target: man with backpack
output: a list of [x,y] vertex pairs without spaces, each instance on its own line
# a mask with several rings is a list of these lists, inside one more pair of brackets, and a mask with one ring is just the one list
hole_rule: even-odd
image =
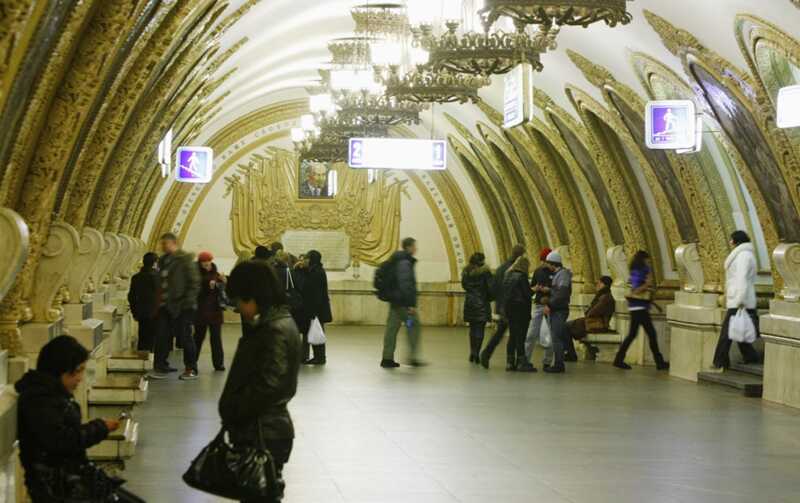
[[390,303],[386,329],[384,336],[383,358],[380,364],[382,368],[393,369],[400,366],[394,359],[397,335],[402,324],[406,324],[410,348],[410,356],[409,363],[413,366],[421,366],[422,364],[418,357],[420,333],[420,324],[417,308],[417,290],[415,272],[417,246],[415,239],[409,237],[402,240],[402,250],[394,253],[390,260],[381,265],[376,273],[374,283],[379,299]]

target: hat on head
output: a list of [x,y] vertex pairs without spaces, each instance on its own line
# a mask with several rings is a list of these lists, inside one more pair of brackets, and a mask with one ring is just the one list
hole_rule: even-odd
[[214,257],[212,253],[207,251],[203,251],[198,254],[198,262],[208,262],[213,261]]
[[546,261],[548,256],[552,251],[550,248],[546,247],[540,251],[539,257],[540,261]]
[[546,257],[546,261],[550,263],[561,264],[562,264],[562,258],[560,254],[556,251],[551,251]]

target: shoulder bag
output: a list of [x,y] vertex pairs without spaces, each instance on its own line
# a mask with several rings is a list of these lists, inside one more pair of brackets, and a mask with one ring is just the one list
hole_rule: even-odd
[[303,307],[303,300],[301,294],[295,286],[291,272],[289,268],[287,268],[286,273],[286,282],[285,280],[286,289],[287,303],[292,313],[301,311]]

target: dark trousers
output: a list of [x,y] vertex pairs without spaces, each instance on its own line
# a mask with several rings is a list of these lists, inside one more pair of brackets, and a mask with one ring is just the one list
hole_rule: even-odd
[[197,371],[197,356],[195,344],[192,335],[192,328],[194,316],[194,312],[189,310],[181,312],[177,317],[172,317],[166,309],[161,309],[157,318],[158,327],[155,344],[154,359],[154,370],[163,370],[169,367],[169,357],[172,338],[176,339],[182,343],[184,364],[185,368]]
[[[487,359],[490,359],[496,348],[500,343],[505,333],[509,326],[507,319],[505,317],[501,317],[497,322],[495,333],[489,341],[484,351]],[[511,345],[509,340],[507,347],[507,353],[509,356],[509,360],[515,354],[513,346]]]
[[140,351],[153,352],[158,327],[157,318],[152,318],[150,319],[141,319],[137,320],[138,324],[138,333],[137,350]]
[[298,316],[294,318],[299,331],[302,337],[301,356],[301,361],[306,361],[309,357],[310,345],[308,342],[308,333],[310,326],[310,322],[307,318]]
[[470,356],[477,357],[480,353],[485,336],[486,321],[482,322],[470,322],[469,325],[470,351]]
[[[733,341],[728,336],[730,320],[737,313],[738,309],[728,309],[722,326],[720,335],[714,357],[714,366],[720,368],[728,368],[730,365],[730,358],[729,353]],[[737,343],[745,363],[758,363],[760,360],[760,356],[751,343]],[[753,309],[747,311],[753,322],[757,335],[759,332],[759,320],[757,310]]]
[[276,470],[277,480],[277,485],[275,493],[272,497],[258,499],[244,500],[240,503],[278,503],[282,501],[284,496],[285,484],[282,473],[283,467],[289,460],[293,445],[293,439],[286,439],[282,440],[265,440],[265,448],[272,454]]
[[527,360],[525,353],[525,342],[530,321],[530,309],[513,311],[509,315],[509,338],[507,346],[507,361],[515,365],[524,364]]
[[655,361],[658,364],[664,363],[664,359],[659,349],[656,330],[653,324],[649,310],[646,309],[630,311],[631,322],[628,334],[622,343],[614,361],[619,363],[624,361],[627,351],[637,336],[640,327],[643,327],[647,335],[651,351]]
[[556,311],[552,311],[548,317],[550,325],[551,337],[552,343],[550,348],[545,351],[545,361],[551,361],[553,368],[564,368],[564,356],[566,351],[571,347],[574,353],[574,345],[571,346],[572,341],[567,326],[567,321],[569,314],[569,310],[560,310]]
[[224,368],[224,352],[221,334],[222,326],[217,324],[195,324],[194,329],[194,338],[198,359],[206,336],[206,332],[210,331],[210,340],[212,356],[212,363],[215,369],[220,369]]

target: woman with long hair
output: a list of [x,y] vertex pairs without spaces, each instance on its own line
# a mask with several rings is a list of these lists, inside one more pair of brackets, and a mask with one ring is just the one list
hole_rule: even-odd
[[491,270],[485,263],[485,255],[479,252],[472,255],[468,264],[462,272],[461,280],[462,286],[465,291],[464,310],[464,319],[469,325],[470,352],[469,361],[476,364],[480,363],[480,353],[484,338],[486,325],[491,318],[492,287],[493,277]]
[[[728,368],[730,364],[730,353],[731,341],[728,334],[731,318],[741,309],[745,309],[750,317],[757,335],[759,330],[759,320],[757,310],[757,300],[755,290],[755,284],[757,273],[757,264],[755,256],[755,250],[749,236],[744,231],[738,230],[731,234],[730,244],[733,249],[725,261],[726,281],[725,285],[726,293],[726,315],[715,352],[714,359],[714,366],[718,368]],[[758,363],[761,358],[751,343],[737,343],[745,364]]]
[[223,275],[219,273],[216,265],[213,261],[214,257],[210,252],[205,251],[198,254],[198,268],[201,281],[197,302],[198,309],[195,317],[194,330],[194,338],[198,356],[200,354],[207,332],[210,332],[210,338],[212,361],[215,371],[221,372],[225,370],[224,361],[224,351],[221,333],[224,320],[224,303],[225,279]]
[[[322,255],[317,250],[311,250],[306,255],[308,266],[304,278],[302,295],[304,312],[310,323],[316,318],[322,326],[332,321],[332,315],[329,296],[327,275],[322,262]],[[326,344],[312,345],[313,358],[303,363],[311,365],[325,365],[327,361],[326,356]]]
[[650,253],[639,249],[633,257],[629,266],[631,291],[627,298],[631,320],[628,334],[622,343],[614,360],[614,366],[628,371],[632,367],[625,362],[625,357],[628,349],[638,335],[639,328],[643,327],[647,335],[652,353],[658,370],[669,370],[669,363],[665,361],[659,349],[656,331],[650,314],[650,310],[653,299],[654,285]]
[[531,318],[532,302],[533,294],[529,282],[530,262],[526,255],[518,258],[506,273],[503,285],[504,295],[503,313],[509,322],[509,331],[507,371],[536,372],[536,368],[526,360],[525,351],[525,342],[527,331]]

